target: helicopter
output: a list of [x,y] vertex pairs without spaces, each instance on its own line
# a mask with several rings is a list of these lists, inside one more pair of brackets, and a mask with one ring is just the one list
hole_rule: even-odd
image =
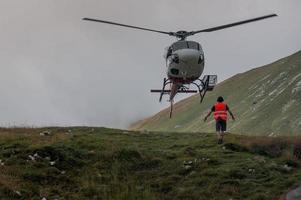
[[[253,22],[269,18],[278,16],[276,13],[254,18],[232,23],[214,27],[195,31],[185,31],[183,30],[175,32],[170,32],[123,24],[110,21],[108,21],[90,18],[83,18],[83,20],[102,23],[145,31],[149,31],[176,37],[178,40],[165,49],[164,57],[166,61],[166,70],[167,78],[163,78],[163,84],[162,89],[154,89],[149,92],[156,93],[160,93],[159,102],[161,102],[164,94],[169,95],[170,109],[169,117],[172,117],[173,106],[174,98],[177,93],[199,93],[200,97],[200,102],[202,102],[205,96],[207,91],[212,91],[217,83],[217,75],[205,75],[201,80],[200,78],[204,70],[205,62],[204,52],[201,45],[198,42],[186,40],[187,37],[192,36],[196,34],[217,31],[235,26]],[[188,89],[190,85],[196,86],[197,90]],[[169,84],[170,89],[166,89]]]

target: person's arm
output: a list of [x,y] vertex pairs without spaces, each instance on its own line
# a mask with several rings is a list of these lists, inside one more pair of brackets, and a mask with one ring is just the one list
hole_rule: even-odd
[[204,121],[205,123],[207,119],[211,114],[211,113],[215,111],[215,107],[213,106],[210,111],[206,116],[204,119]]
[[228,111],[234,121],[235,121],[235,118],[233,114],[229,108],[228,107]]
[[209,113],[208,113],[204,119],[204,122],[206,122],[207,118],[211,115],[212,111],[211,109]]

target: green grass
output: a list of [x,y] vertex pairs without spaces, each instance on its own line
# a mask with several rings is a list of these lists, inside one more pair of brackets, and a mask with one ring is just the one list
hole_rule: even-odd
[[[44,197],[48,199],[207,199],[277,199],[287,190],[300,184],[301,176],[300,162],[292,157],[293,145],[301,138],[282,138],[250,137],[227,134],[225,145],[216,145],[216,136],[212,133],[197,133],[155,132],[144,133],[102,128],[74,127],[72,128],[25,129],[0,129],[0,158],[4,164],[0,169],[0,199],[40,199]],[[42,136],[38,134],[44,130],[51,131],[51,136]],[[34,162],[28,155],[36,156]],[[286,170],[285,165],[290,166],[291,170]],[[52,160],[56,163],[51,165]]]

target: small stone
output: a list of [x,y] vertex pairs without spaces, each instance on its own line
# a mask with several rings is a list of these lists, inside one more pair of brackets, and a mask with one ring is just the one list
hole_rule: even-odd
[[47,200],[44,196],[42,199],[43,200]]
[[35,161],[35,157],[31,155],[27,156],[33,161]]
[[191,166],[190,165],[186,165],[183,167],[187,170],[191,168]]
[[22,196],[20,191],[14,191],[18,196]]
[[50,164],[52,166],[56,164],[56,162],[55,161],[51,161]]
[[61,171],[61,174],[66,174],[66,171]]
[[256,170],[251,168],[247,170],[250,172],[248,173],[254,173],[255,171]]
[[292,167],[291,167],[286,164],[283,166],[283,170],[284,169],[287,171],[291,171],[292,169]]
[[51,132],[49,131],[44,131],[40,133],[40,136],[44,136],[51,135]]

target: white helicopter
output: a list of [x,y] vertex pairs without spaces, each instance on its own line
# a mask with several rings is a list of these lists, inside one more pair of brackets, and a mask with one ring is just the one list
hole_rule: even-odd
[[[172,115],[174,97],[175,97],[177,93],[200,93],[200,102],[202,102],[204,98],[207,91],[212,91],[217,82],[217,75],[205,75],[202,80],[200,77],[203,73],[205,60],[204,53],[200,44],[194,41],[187,41],[186,38],[193,35],[200,33],[217,31],[223,29],[248,23],[268,18],[278,16],[275,14],[271,14],[260,17],[250,19],[233,23],[196,31],[184,31],[170,32],[162,31],[140,27],[123,24],[107,21],[97,19],[87,18],[83,18],[83,20],[104,23],[112,25],[121,26],[136,29],[164,34],[175,37],[179,39],[178,41],[173,43],[170,47],[167,47],[164,56],[166,60],[167,71],[167,78],[164,78],[163,83],[162,89],[158,90],[151,90],[151,92],[160,93],[159,101],[161,102],[163,95],[168,94],[170,103],[170,119]],[[190,90],[188,86],[191,84],[196,86],[197,90]],[[167,85],[170,85],[170,89],[165,89]]]

